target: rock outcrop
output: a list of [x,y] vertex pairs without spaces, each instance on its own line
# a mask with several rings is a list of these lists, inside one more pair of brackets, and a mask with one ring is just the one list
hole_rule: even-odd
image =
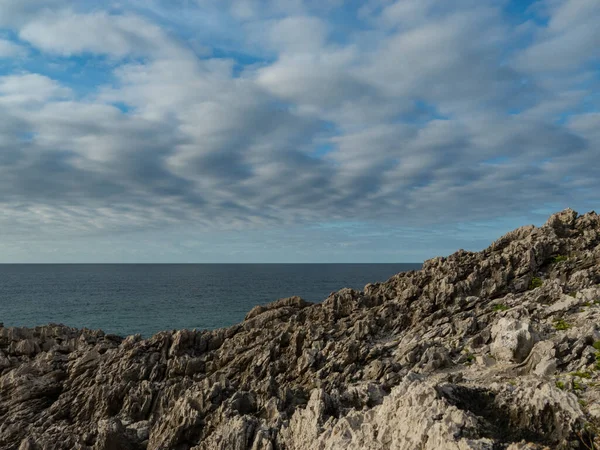
[[114,450],[195,450],[458,449],[596,449],[600,443],[600,218],[593,212],[581,216],[570,209],[552,216],[543,227],[525,226],[506,235],[481,252],[460,252],[426,261],[422,270],[397,274],[385,283],[369,284],[360,292],[344,288],[317,305],[295,297],[252,309],[243,323],[220,330],[162,332],[146,340],[137,335],[123,338],[96,331],[51,325],[30,329],[0,327],[0,449],[41,450],[59,449]]

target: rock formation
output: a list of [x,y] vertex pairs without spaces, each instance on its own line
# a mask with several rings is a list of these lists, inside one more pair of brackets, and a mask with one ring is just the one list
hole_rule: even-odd
[[31,329],[0,327],[0,448],[26,450],[65,449],[193,450],[460,449],[597,449],[600,442],[600,217],[593,212],[580,216],[568,209],[551,217],[543,227],[526,226],[509,233],[479,253],[460,251],[448,257],[425,261],[422,270],[397,274],[385,283],[367,285],[362,292],[343,288],[319,304],[310,304],[295,296],[253,309],[242,323],[224,330],[162,332],[146,340],[137,335],[123,338],[85,329],[77,330],[55,324]]

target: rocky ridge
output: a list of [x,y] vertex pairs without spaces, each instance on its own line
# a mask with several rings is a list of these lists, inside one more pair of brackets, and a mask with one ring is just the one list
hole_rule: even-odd
[[186,450],[449,449],[472,450],[599,449],[600,440],[600,217],[593,212],[580,216],[570,209],[552,216],[543,227],[526,226],[509,233],[481,252],[459,251],[449,257],[427,260],[421,270],[398,274],[386,282],[366,285],[362,292],[343,288],[319,304],[309,304],[296,296],[252,309],[241,324],[220,330],[162,332],[146,340],[137,335],[121,338],[96,331],[52,325],[32,329],[0,327],[0,449]]

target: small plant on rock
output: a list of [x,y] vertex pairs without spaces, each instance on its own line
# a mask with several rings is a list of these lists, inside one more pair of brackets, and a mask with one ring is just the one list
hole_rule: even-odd
[[555,264],[566,261],[569,259],[568,256],[562,255],[558,255],[552,258],[552,262]]
[[554,328],[557,330],[562,331],[571,328],[571,325],[563,319],[557,319],[554,323]]
[[499,304],[494,306],[493,310],[497,312],[506,311],[511,308],[504,304]]
[[565,383],[561,381],[556,381],[556,387],[562,390],[565,390]]
[[592,376],[591,373],[582,371],[575,371],[577,372],[572,372],[571,375],[581,378],[589,379],[593,377]]
[[535,289],[542,286],[543,285],[543,281],[538,277],[533,277],[530,283],[529,288],[531,290]]
[[467,365],[471,365],[475,359],[475,357],[471,352],[467,351],[465,351],[465,360],[464,364]]

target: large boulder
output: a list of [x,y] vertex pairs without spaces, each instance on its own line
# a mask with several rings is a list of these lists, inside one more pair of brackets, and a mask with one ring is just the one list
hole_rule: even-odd
[[535,335],[529,322],[503,317],[492,327],[491,332],[493,341],[490,350],[493,357],[502,362],[521,363],[526,359],[535,343]]

